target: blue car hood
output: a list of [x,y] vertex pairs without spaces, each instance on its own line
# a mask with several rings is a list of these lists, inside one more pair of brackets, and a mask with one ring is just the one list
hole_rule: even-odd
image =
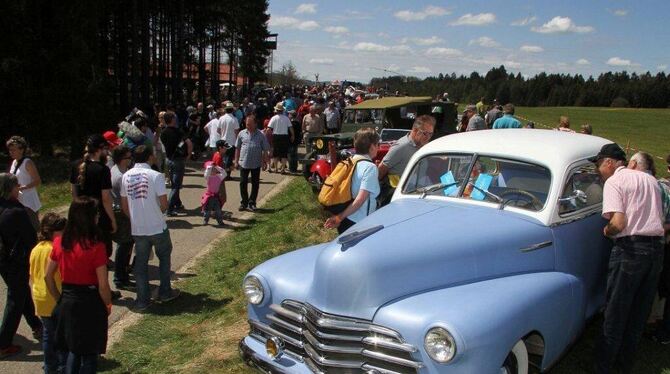
[[[376,212],[349,230],[345,234],[380,225],[385,227],[347,249],[334,241],[323,247],[316,259],[312,281],[305,300],[320,309],[329,313],[372,320],[376,311],[386,303],[424,291],[512,274],[552,270],[554,266],[554,254],[550,229],[525,216],[491,207],[474,206],[461,203],[412,199],[400,199]],[[545,243],[546,247],[533,251],[520,251],[537,243]]]

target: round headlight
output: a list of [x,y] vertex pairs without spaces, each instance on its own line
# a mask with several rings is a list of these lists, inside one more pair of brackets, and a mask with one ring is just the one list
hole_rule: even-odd
[[253,276],[249,276],[244,280],[243,285],[243,289],[246,297],[249,303],[256,305],[260,304],[263,300],[264,296],[264,290],[262,285],[260,281],[257,277]]
[[434,360],[440,363],[446,363],[453,359],[456,353],[456,344],[454,338],[446,329],[440,327],[436,327],[429,330],[424,339],[424,347],[429,356]]

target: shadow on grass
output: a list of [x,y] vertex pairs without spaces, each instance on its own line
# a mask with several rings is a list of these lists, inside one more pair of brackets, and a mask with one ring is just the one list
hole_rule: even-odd
[[258,222],[257,221],[255,218],[248,219],[244,219],[233,217],[229,218],[224,220],[244,225],[252,225]]
[[177,299],[166,303],[154,304],[144,313],[159,316],[171,316],[180,315],[186,313],[193,313],[197,314],[205,312],[205,313],[216,309],[220,309],[232,301],[232,298],[216,299],[210,298],[208,294],[204,293],[194,294],[184,291],[181,294]]
[[111,371],[120,367],[121,367],[121,365],[117,360],[108,358],[104,356],[100,356],[98,360],[98,372],[102,372]]

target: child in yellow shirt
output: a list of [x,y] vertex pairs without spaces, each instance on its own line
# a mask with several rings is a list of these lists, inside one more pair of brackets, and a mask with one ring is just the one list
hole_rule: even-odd
[[[35,307],[36,314],[42,321],[43,328],[42,337],[44,356],[44,368],[45,374],[55,373],[60,372],[64,369],[67,352],[57,352],[54,348],[54,341],[55,322],[51,317],[56,301],[48,291],[45,281],[46,267],[48,261],[52,250],[52,242],[54,237],[61,235],[66,223],[66,219],[54,213],[46,213],[41,221],[38,237],[39,241],[37,245],[32,249],[30,257],[30,280],[32,287],[32,296]],[[59,272],[55,273],[55,279],[59,292],[61,289],[61,280]]]

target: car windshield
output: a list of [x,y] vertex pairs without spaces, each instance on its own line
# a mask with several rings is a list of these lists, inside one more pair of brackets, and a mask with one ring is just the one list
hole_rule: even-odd
[[548,195],[551,179],[551,174],[547,168],[537,165],[521,161],[502,158],[468,154],[443,154],[427,156],[418,161],[414,166],[405,183],[402,192],[406,194],[437,195],[490,202],[502,207],[507,206],[512,206],[533,211],[539,211],[544,207]]
[[349,110],[345,111],[344,119],[344,123],[368,123],[381,124],[383,119],[383,109],[360,109],[358,110]]
[[385,142],[394,141],[398,140],[409,133],[409,130],[399,129],[382,129],[380,136],[382,142]]

